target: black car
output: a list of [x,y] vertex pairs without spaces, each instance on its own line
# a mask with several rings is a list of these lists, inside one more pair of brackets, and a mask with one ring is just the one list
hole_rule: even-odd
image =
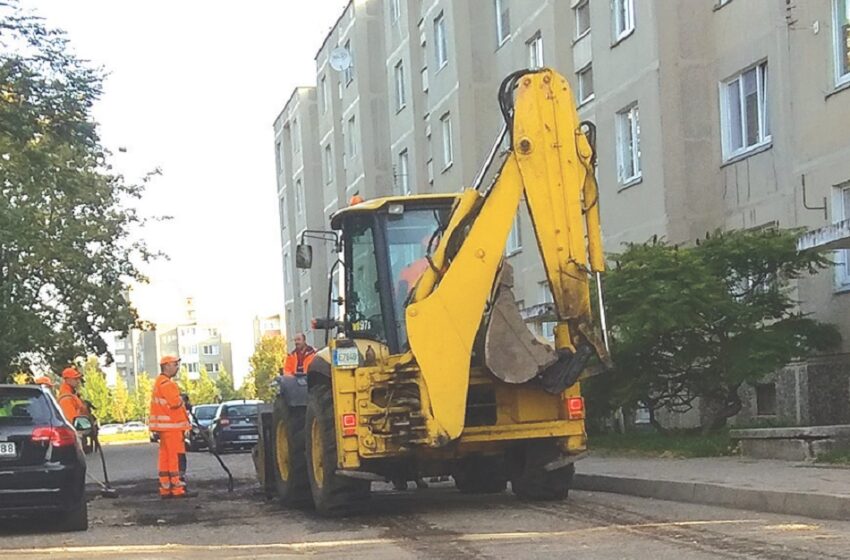
[[[79,531],[88,529],[87,507],[85,492],[86,463],[80,439],[76,430],[64,417],[56,401],[49,391],[38,386],[0,385],[0,516],[35,516],[48,512],[52,515],[47,519],[56,520],[55,527],[66,530]],[[87,419],[79,419],[80,429],[90,429]]]
[[[219,404],[201,404],[192,407],[193,417],[189,417],[193,428],[187,434],[185,443],[188,451],[195,451],[207,447],[208,428],[213,421],[219,408]],[[194,420],[197,419],[197,424]]]
[[213,420],[208,429],[213,447],[212,451],[219,452],[234,449],[249,449],[257,443],[259,438],[258,423],[259,405],[263,401],[253,400],[236,400],[223,402],[219,407]]

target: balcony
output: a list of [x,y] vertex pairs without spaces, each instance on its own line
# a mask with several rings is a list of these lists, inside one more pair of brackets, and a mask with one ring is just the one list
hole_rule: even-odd
[[810,249],[833,250],[850,249],[850,219],[848,219],[823,227],[808,232],[800,237],[797,242],[797,249],[801,251]]

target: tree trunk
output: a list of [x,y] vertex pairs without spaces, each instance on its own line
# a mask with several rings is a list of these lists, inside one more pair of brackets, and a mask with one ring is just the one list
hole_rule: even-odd
[[736,384],[726,390],[725,394],[703,395],[701,398],[701,431],[703,435],[719,430],[726,426],[727,420],[739,413],[742,408],[742,403],[738,391],[741,384]]
[[652,427],[660,434],[667,435],[669,432],[658,420],[656,416],[656,409],[652,407],[648,407],[649,415],[649,422]]

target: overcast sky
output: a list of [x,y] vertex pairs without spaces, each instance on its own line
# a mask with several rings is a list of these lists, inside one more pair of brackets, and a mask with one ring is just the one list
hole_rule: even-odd
[[133,293],[142,318],[164,324],[183,318],[185,297],[194,296],[199,321],[219,322],[233,342],[235,375],[238,381],[248,368],[247,359],[252,350],[252,317],[282,312],[282,280],[274,168],[272,124],[295,86],[315,84],[314,54],[346,4],[346,0],[278,1],[122,0],[20,0],[23,7],[45,17],[49,25],[66,30],[76,53],[109,71],[102,100],[94,109],[105,145],[115,152],[114,166],[130,178],[138,178],[148,170],[161,166],[163,173],[150,187],[141,207],[148,215],[165,214],[175,217],[172,222],[150,225],[144,233],[151,246],[169,253],[171,260],[146,268],[152,282]]

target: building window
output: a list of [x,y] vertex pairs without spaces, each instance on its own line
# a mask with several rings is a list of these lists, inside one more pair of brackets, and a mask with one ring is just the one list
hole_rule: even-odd
[[409,165],[408,150],[404,148],[398,155],[398,163],[396,173],[396,182],[398,194],[405,195],[410,194],[409,179]]
[[506,245],[506,254],[509,256],[521,251],[522,247],[521,232],[521,225],[519,213],[518,211],[514,219],[511,230],[510,230]]
[[202,350],[203,355],[207,355],[208,356],[212,355],[216,355],[220,354],[218,345],[203,345]]
[[392,25],[397,25],[400,17],[401,8],[400,4],[400,0],[390,0],[390,19]]
[[453,161],[452,125],[450,113],[446,113],[441,118],[441,123],[443,147],[443,166],[445,170],[452,165]]
[[198,373],[199,371],[199,364],[197,363],[188,363],[186,364],[187,372],[192,373]]
[[214,373],[216,374],[220,372],[220,364],[218,363],[205,363],[204,366],[205,370],[209,373]]
[[324,147],[325,179],[325,183],[330,184],[333,180],[333,165],[332,152],[330,144],[329,144]]
[[[850,181],[838,186],[834,189],[833,202],[832,206],[833,210],[833,222],[836,223],[850,219]],[[844,249],[835,252],[834,257],[836,269],[835,279],[837,289],[844,290],[850,288],[850,250]]]
[[281,153],[282,145],[280,141],[275,142],[275,159],[276,171],[279,176],[282,172],[282,162]]
[[343,78],[346,86],[352,82],[354,77],[354,60],[353,53],[351,49],[350,40],[347,40],[344,47],[348,52],[350,61],[349,66],[344,70],[343,74]]
[[538,69],[543,67],[544,63],[543,40],[539,30],[532,38],[527,41],[527,45],[529,54],[529,68],[534,69]]
[[296,211],[297,216],[302,217],[304,216],[304,195],[305,195],[301,178],[296,181],[295,195]]
[[494,0],[495,15],[496,21],[496,30],[498,47],[502,45],[509,39],[511,34],[510,23],[509,0]]
[[632,32],[635,28],[634,11],[634,0],[613,0],[613,14],[614,36],[616,42],[622,39]]
[[293,122],[293,128],[292,139],[293,151],[298,154],[301,150],[301,135],[300,122],[296,118]]
[[303,311],[302,322],[302,331],[307,332],[309,327],[311,323],[310,302],[310,298],[308,297],[303,299],[303,306],[302,313]]
[[834,20],[835,61],[836,83],[839,85],[846,83],[850,83],[850,0],[834,0],[833,4]]
[[582,0],[573,8],[576,24],[576,39],[580,38],[590,31],[590,23],[589,0]]
[[283,261],[285,284],[285,299],[292,299],[288,295],[294,292],[291,270],[289,260],[289,255],[285,252],[283,256]]
[[635,104],[616,114],[617,129],[616,133],[617,141],[618,171],[619,182],[624,185],[636,180],[641,177],[639,112],[637,104]]
[[441,12],[434,20],[435,50],[436,65],[439,70],[448,63],[448,54],[445,19],[444,14]]
[[356,154],[356,148],[357,144],[355,140],[355,132],[356,128],[355,117],[353,116],[348,119],[347,136],[347,149],[349,157],[353,158]]
[[288,218],[286,208],[286,199],[284,194],[279,199],[279,206],[281,229],[285,230],[287,226]]
[[761,383],[756,385],[756,414],[759,416],[776,416],[776,406],[777,402],[776,395],[776,387],[775,383]]
[[425,93],[427,93],[429,88],[428,77],[428,71],[427,67],[425,67],[421,70],[422,90]]
[[591,64],[589,64],[577,72],[578,91],[579,103],[582,104],[591,101],[594,97],[593,73]]
[[322,114],[326,114],[329,103],[328,87],[327,82],[326,76],[322,76],[320,83],[320,110]]
[[726,160],[766,144],[771,141],[767,105],[767,62],[763,62],[732,77],[721,85],[721,114],[723,133],[723,153]]
[[[554,303],[553,296],[548,281],[538,282],[538,291],[539,295],[538,300],[540,304],[544,304]],[[556,323],[552,321],[543,321],[540,325],[540,335],[549,340],[554,342],[554,330]]]
[[403,109],[406,103],[405,90],[404,70],[403,61],[399,60],[394,68],[395,90],[395,95],[396,111]]

